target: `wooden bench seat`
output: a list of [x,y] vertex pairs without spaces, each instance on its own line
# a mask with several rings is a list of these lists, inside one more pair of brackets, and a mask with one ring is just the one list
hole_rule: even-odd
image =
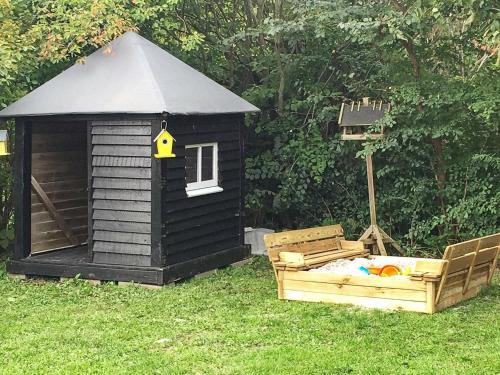
[[368,256],[369,252],[364,248],[364,244],[359,241],[349,241],[345,240],[342,227],[338,225],[327,226],[269,234],[264,237],[264,241],[268,250],[269,257],[275,270],[283,270],[287,269],[296,271],[316,268],[337,259],[345,259]]

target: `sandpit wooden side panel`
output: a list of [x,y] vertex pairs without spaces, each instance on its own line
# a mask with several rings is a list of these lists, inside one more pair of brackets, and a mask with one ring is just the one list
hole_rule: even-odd
[[465,273],[449,279],[446,284],[439,301],[436,305],[436,311],[440,311],[448,307],[456,304],[462,301],[475,297],[487,283],[488,277],[488,268],[483,267],[474,271],[473,275],[469,284],[469,288],[464,292],[464,287],[467,276]]
[[494,274],[500,253],[500,233],[491,235],[448,246],[445,251],[443,258],[447,263],[442,275],[440,283],[436,293],[435,303],[437,311],[471,298],[475,296],[480,292],[481,288],[490,284]]
[[278,271],[278,283],[279,297],[285,299],[303,301],[358,305],[367,308],[424,312],[432,312],[433,300],[428,297],[429,288],[426,281],[414,281],[407,279],[401,279],[396,283],[388,278],[378,278],[367,276],[342,276],[316,272],[304,271]]

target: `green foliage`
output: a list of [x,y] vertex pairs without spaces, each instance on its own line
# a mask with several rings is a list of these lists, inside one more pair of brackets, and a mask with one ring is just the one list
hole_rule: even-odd
[[[260,209],[257,219],[262,220],[262,210],[268,210],[268,218],[278,226],[308,226],[325,222],[343,222],[351,234],[359,233],[367,225],[366,186],[361,157],[375,152],[379,220],[403,242],[408,252],[438,251],[446,243],[500,230],[499,200],[500,188],[494,182],[500,175],[496,163],[499,157],[499,125],[498,34],[498,17],[488,11],[494,8],[492,2],[453,3],[437,1],[427,2],[359,2],[355,5],[310,1],[304,3],[294,2],[279,30],[287,48],[284,53],[287,63],[286,75],[289,83],[285,108],[276,119],[264,118],[257,136],[269,155],[264,159],[260,150],[251,158],[252,174],[251,185],[257,193],[262,185],[271,186],[266,195],[260,195],[260,208],[256,196],[250,194],[252,206]],[[386,127],[390,135],[385,139],[358,145],[339,142],[333,123],[337,119],[340,102],[346,97],[356,99],[363,95],[392,101],[393,112],[372,128]],[[266,163],[272,164],[274,176],[260,173],[256,165],[267,171]],[[276,81],[269,83],[277,88]]]
[[9,245],[14,239],[14,232],[12,229],[8,228],[9,229],[4,229],[0,230],[0,248],[5,249],[7,249]]

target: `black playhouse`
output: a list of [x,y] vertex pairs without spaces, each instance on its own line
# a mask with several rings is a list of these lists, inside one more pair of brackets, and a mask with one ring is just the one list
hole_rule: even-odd
[[0,112],[1,120],[15,119],[15,245],[13,258],[7,265],[8,273],[61,277],[80,277],[88,279],[123,281],[160,285],[239,261],[249,255],[243,241],[243,190],[244,168],[242,131],[245,113],[259,111],[255,107],[136,33],[128,32],[65,71]]

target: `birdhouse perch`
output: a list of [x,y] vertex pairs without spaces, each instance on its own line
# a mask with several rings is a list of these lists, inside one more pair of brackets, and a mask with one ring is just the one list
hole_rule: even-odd
[[9,151],[9,146],[8,131],[6,130],[0,130],[0,156],[6,156],[10,154]]

